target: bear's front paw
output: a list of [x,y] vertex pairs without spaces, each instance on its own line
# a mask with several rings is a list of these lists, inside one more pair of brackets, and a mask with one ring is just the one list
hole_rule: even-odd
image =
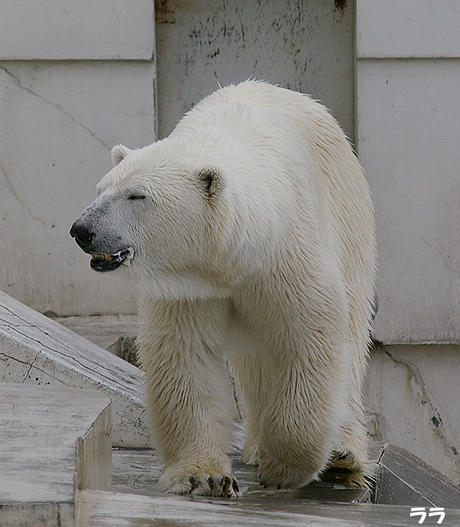
[[226,474],[217,472],[211,469],[201,472],[182,470],[180,472],[169,469],[162,474],[159,481],[158,488],[162,493],[187,494],[222,497],[238,497],[242,496],[236,478],[231,474]]

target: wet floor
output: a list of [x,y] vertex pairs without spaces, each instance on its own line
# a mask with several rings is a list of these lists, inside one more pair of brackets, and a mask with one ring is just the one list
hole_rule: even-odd
[[[411,516],[412,510],[410,505],[379,505],[371,503],[372,493],[368,490],[348,488],[341,484],[325,483],[313,484],[297,490],[287,490],[265,489],[258,484],[256,467],[249,467],[240,462],[237,455],[233,456],[233,470],[243,493],[243,498],[231,499],[182,496],[169,497],[159,494],[155,489],[161,470],[161,466],[153,450],[135,450],[113,449],[113,491],[119,493],[130,493],[145,497],[151,504],[154,515],[148,519],[148,511],[144,519],[146,523],[138,523],[144,526],[172,525],[193,527],[200,525],[253,526],[289,526],[368,527],[390,526],[395,527],[419,525],[420,516]],[[459,527],[460,523],[460,511],[447,508],[443,510],[442,525]],[[429,516],[431,507],[424,507],[422,512],[426,512],[426,525],[436,525],[439,517]]]

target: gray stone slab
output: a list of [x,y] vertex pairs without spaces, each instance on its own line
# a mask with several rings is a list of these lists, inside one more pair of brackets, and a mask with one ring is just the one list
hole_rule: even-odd
[[62,388],[39,387],[12,383],[0,383],[0,526],[73,525],[74,498],[77,488],[85,488],[107,490],[111,488],[111,415],[109,398],[100,392]]
[[458,485],[416,456],[405,449],[393,444],[389,443],[383,446],[381,456],[378,462],[378,473],[375,503],[396,505],[409,504],[413,506],[443,507],[460,509],[460,489]]
[[[266,525],[272,527],[303,527],[307,526],[338,527],[405,527],[418,524],[416,520],[410,517],[411,507],[403,507],[363,504],[327,504],[314,502],[310,500],[285,500],[283,493],[279,493],[277,498],[259,500],[255,498],[230,499],[224,500],[220,499],[177,497],[153,497],[136,495],[86,491],[79,494],[77,510],[77,527],[90,527],[179,526],[190,527],[207,526],[246,527]],[[460,511],[446,509],[443,526],[460,526]]]
[[153,449],[121,449],[115,448],[112,452],[113,480],[113,489],[115,492],[136,493],[147,495],[155,495],[156,485],[161,474],[162,466]]
[[0,504],[0,526],[5,527],[65,527],[74,525],[75,511],[74,503],[67,502],[63,503],[29,503],[25,504],[21,503],[4,504]]
[[150,431],[144,420],[145,410],[143,402],[143,375],[140,370],[73,332],[55,321],[36,312],[0,291],[0,381],[59,386],[97,390],[106,393],[113,402],[113,437],[114,445],[137,448],[150,446]]

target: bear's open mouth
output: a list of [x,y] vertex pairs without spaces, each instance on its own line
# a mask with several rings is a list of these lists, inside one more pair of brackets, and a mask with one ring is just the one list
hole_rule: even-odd
[[91,268],[96,271],[101,272],[113,271],[119,267],[123,264],[129,266],[132,259],[134,255],[134,250],[131,246],[129,249],[121,250],[114,254],[91,254],[92,260],[91,258],[90,264]]

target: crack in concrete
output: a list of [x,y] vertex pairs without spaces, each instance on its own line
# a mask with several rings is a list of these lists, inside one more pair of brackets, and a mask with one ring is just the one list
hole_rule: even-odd
[[[14,311],[6,306],[2,304],[0,304],[0,308],[19,320],[25,324],[18,324],[19,327],[24,325],[28,327],[33,327],[35,328],[37,326],[32,325],[28,320],[20,316]],[[8,327],[12,324],[10,322],[4,321]],[[36,328],[39,329],[41,328]]]
[[[53,354],[57,360],[59,356],[64,363],[66,368],[72,368],[72,364],[79,366],[80,372],[84,372],[90,378],[99,383],[106,381],[109,385],[113,384],[120,390],[128,394],[131,399],[137,403],[143,403],[136,389],[140,385],[131,378],[126,378],[124,384],[120,384],[120,380],[114,372],[104,370],[96,360],[92,363],[91,359],[81,354],[81,350],[75,347],[69,345],[50,333],[35,325],[29,323],[15,313],[4,306],[0,306],[12,315],[25,322],[25,325],[16,326],[8,325],[9,331],[10,338],[14,338],[13,332],[27,341],[32,342],[42,348],[35,357],[34,362],[42,352]],[[49,340],[56,343],[56,347],[45,344],[42,340],[32,337],[27,331],[28,327],[40,332]],[[25,328],[22,332],[18,328]],[[128,375],[124,372],[125,377]]]
[[426,384],[420,372],[416,366],[402,359],[394,357],[384,346],[380,346],[380,348],[385,355],[394,363],[405,368],[411,376],[415,383],[416,387],[419,391],[420,397],[420,403],[422,406],[427,408],[430,415],[430,426],[432,430],[441,442],[448,457],[454,461],[457,466],[460,464],[460,459],[455,455],[456,449],[454,445],[455,442],[447,438],[448,430],[444,428],[442,416],[432,401],[426,388]]
[[[0,357],[4,357],[4,360],[12,360],[20,364],[22,364],[26,366],[30,366],[32,364],[28,361],[24,361],[17,358],[4,352],[0,352]],[[33,363],[35,360],[34,358],[34,360]]]
[[[32,342],[42,348],[37,354],[34,360],[34,363],[41,353],[51,352],[52,355],[55,355],[55,361],[58,356],[67,364],[67,369],[72,369],[71,364],[77,365],[81,368],[80,375],[82,375],[81,371],[84,371],[89,378],[99,383],[103,380],[113,383],[118,384],[119,381],[114,374],[108,375],[104,374],[102,370],[92,367],[88,359],[85,363],[78,359],[74,354],[75,353],[81,356],[79,350],[70,347],[61,342],[35,326],[31,326],[40,331],[60,345],[68,350],[69,354],[64,353],[63,351],[45,344],[44,342],[36,338],[31,337],[27,332],[22,332],[15,328],[14,330],[16,333],[30,342]],[[97,362],[95,366],[99,366]]]
[[[43,228],[43,233],[45,237],[53,248],[56,249],[55,241],[53,239],[46,228],[47,226],[45,221],[38,217],[33,214],[27,205],[24,201],[18,194],[13,184],[10,179],[8,174],[4,167],[0,163],[0,171],[3,173],[7,188],[8,188],[16,200],[20,203],[32,220],[34,222],[38,222]],[[71,256],[68,255],[61,250],[61,247],[57,247],[57,248],[62,259],[70,266],[72,265],[71,260]]]
[[[76,119],[60,105],[53,103],[29,88],[22,85],[20,80],[7,69],[4,65],[0,65],[0,70],[6,73],[18,88],[31,95],[39,99],[48,105],[67,116],[71,121],[84,130],[94,139],[110,152],[112,148],[103,141],[92,131]],[[56,250],[57,249],[61,258],[71,267],[73,265],[72,261],[72,257],[62,250],[62,246],[56,246],[56,242],[45,227],[47,227],[46,222],[33,214],[23,199],[19,195],[10,179],[8,174],[4,167],[0,164],[0,169],[4,176],[7,187],[13,195],[22,206],[33,221],[40,223],[44,227],[43,232],[51,247]]]
[[8,174],[3,166],[0,163],[0,169],[4,176],[5,181],[8,188],[13,195],[17,200],[24,208],[27,212],[33,221],[38,222],[45,226],[45,222],[39,218],[33,215],[30,210],[24,202],[17,193],[15,188],[9,178]]
[[[32,361],[26,361],[18,359],[18,358],[6,353],[2,352],[0,352],[0,357],[1,357],[5,358],[2,360],[11,360],[15,362],[23,365],[27,367],[28,368],[23,377],[22,382],[22,383],[26,383],[27,378],[35,364],[40,353],[39,351],[35,356]],[[36,367],[39,371],[41,371],[40,369]],[[50,377],[54,378],[51,374]],[[46,372],[41,372],[44,373]]]
[[30,373],[33,369],[45,375],[55,381],[61,385],[67,385],[57,377],[53,376],[49,371],[46,371],[39,367],[35,364],[40,354],[39,351],[31,362],[21,360],[16,357],[7,354],[0,351],[0,357],[4,357],[7,360],[11,360],[28,367],[28,368],[23,377],[22,384],[25,384]]
[[422,241],[430,248],[434,250],[440,257],[443,266],[455,276],[460,279],[460,274],[456,268],[452,266],[448,259],[441,249],[437,246],[430,243],[423,237],[422,236]]
[[29,88],[22,85],[19,79],[15,76],[3,66],[0,66],[0,70],[4,71],[13,81],[20,89],[33,96],[41,100],[45,103],[51,106],[66,115],[70,120],[83,129],[88,133],[103,146],[110,151],[111,150],[110,146],[105,143],[93,132],[83,124],[77,120],[60,105],[53,103]]
[[35,356],[31,363],[30,362],[29,367],[24,376],[22,382],[23,384],[26,383],[28,377],[35,364],[40,353],[39,351]]

